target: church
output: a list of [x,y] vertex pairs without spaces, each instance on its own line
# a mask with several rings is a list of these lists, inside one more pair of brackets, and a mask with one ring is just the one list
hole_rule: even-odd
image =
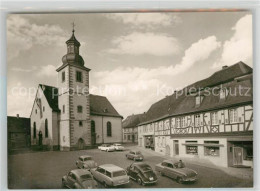
[[89,81],[90,69],[85,66],[84,60],[79,53],[80,43],[76,38],[73,29],[71,38],[66,41],[67,47],[67,54],[63,56],[62,60],[63,64],[58,68],[56,70],[58,74],[58,87],[54,87],[42,84],[39,84],[36,95],[30,115],[31,127],[31,145],[36,148],[39,147],[49,150],[57,150],[66,151],[78,149],[83,149],[104,143],[109,143],[122,142],[122,120],[123,118],[116,110],[106,97],[102,96],[89,94]]

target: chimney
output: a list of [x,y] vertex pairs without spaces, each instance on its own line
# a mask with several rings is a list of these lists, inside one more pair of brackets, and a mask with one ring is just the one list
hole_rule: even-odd
[[223,68],[221,69],[224,69],[229,68],[227,67],[229,66],[225,65],[221,67]]
[[19,118],[19,114],[17,114],[17,118]]

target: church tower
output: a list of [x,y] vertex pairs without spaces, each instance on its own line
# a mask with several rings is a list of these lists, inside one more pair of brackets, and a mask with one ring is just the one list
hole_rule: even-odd
[[72,35],[70,39],[66,41],[67,47],[67,54],[63,56],[62,60],[63,64],[56,70],[58,73],[59,103],[60,113],[59,134],[60,150],[65,150],[82,149],[86,146],[91,144],[90,127],[90,117],[89,94],[89,71],[91,70],[84,66],[84,62],[83,58],[79,55],[80,41],[79,43],[75,36],[74,23],[73,25]]

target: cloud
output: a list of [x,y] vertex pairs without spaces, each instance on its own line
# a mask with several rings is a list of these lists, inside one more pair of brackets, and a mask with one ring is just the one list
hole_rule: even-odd
[[238,21],[234,27],[231,29],[234,31],[234,35],[228,40],[224,42],[223,49],[221,57],[218,61],[214,63],[213,68],[222,67],[220,66],[227,65],[231,65],[240,61],[242,61],[251,65],[250,61],[252,58],[252,15],[247,15],[238,20]]
[[21,51],[27,50],[33,47],[33,45],[37,45],[46,46],[51,45],[55,46],[60,45],[64,46],[64,42],[66,41],[66,33],[57,25],[50,25],[46,24],[44,25],[40,25],[34,24],[29,22],[29,20],[21,16],[17,15],[10,15],[7,20],[7,34],[8,48],[7,46],[8,52],[8,59],[11,59],[18,56]]
[[29,69],[28,69],[17,67],[12,67],[11,70],[17,72],[24,72],[28,73],[33,71],[37,68],[34,66],[33,66]]
[[[125,116],[132,113],[139,113],[143,112],[150,107],[150,104],[160,99],[164,95],[158,95],[158,90],[162,87],[172,87],[173,83],[172,81],[167,85],[165,79],[168,77],[179,75],[191,68],[193,65],[210,57],[211,53],[218,49],[220,46],[220,42],[218,42],[215,36],[210,36],[204,39],[201,39],[191,45],[185,52],[180,63],[176,65],[167,66],[163,66],[155,68],[128,67],[126,68],[120,67],[115,69],[111,71],[107,71],[93,72],[91,76],[92,80],[89,80],[93,82],[90,92],[95,94],[99,94],[107,96],[118,110]],[[127,104],[133,105],[136,107],[128,107]],[[171,94],[174,90],[167,92],[167,93]],[[123,107],[122,111],[119,110]]]
[[173,37],[164,34],[144,33],[135,32],[126,36],[122,36],[115,39],[111,42],[117,47],[109,50],[108,51],[109,53],[120,54],[140,55],[144,54],[148,54],[158,56],[165,56],[179,53],[180,51],[180,45],[177,39]]
[[47,66],[42,66],[40,70],[39,71],[38,76],[45,76],[49,77],[56,76],[57,74],[56,70],[57,68],[55,66],[51,65],[45,65]]
[[106,14],[107,18],[109,18],[119,22],[123,22],[125,24],[132,24],[129,26],[148,27],[155,27],[170,26],[181,23],[182,21],[180,17],[176,15],[164,13],[114,13],[112,14]]

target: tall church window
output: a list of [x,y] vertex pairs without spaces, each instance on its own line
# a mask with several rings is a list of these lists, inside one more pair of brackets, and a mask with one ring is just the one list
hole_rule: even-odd
[[65,105],[63,105],[63,113],[65,113]]
[[107,124],[107,136],[112,136],[112,126],[110,121],[108,121]]
[[33,127],[33,138],[36,138],[36,122],[34,122]]
[[45,119],[45,137],[48,138],[48,121],[49,120]]
[[65,80],[65,71],[63,71],[62,74],[62,82],[66,81]]
[[83,126],[83,122],[81,121],[79,121],[79,126],[82,127]]
[[76,71],[76,81],[78,82],[82,82],[82,72],[78,71]]
[[78,113],[82,113],[83,107],[79,105],[78,107],[77,105],[77,111]]

